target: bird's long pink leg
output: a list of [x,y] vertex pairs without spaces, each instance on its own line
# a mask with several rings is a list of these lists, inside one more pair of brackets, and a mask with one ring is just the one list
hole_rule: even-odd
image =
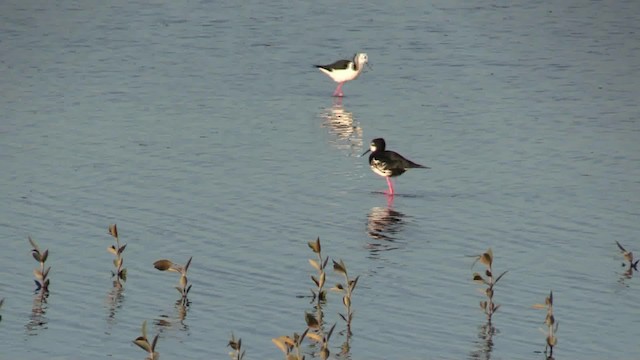
[[343,95],[342,91],[342,87],[344,83],[345,82],[340,82],[335,90],[333,94],[334,97],[342,97]]
[[392,182],[390,178],[391,177],[386,177],[387,182],[389,190],[388,194],[389,196],[393,196],[394,194],[394,190]]

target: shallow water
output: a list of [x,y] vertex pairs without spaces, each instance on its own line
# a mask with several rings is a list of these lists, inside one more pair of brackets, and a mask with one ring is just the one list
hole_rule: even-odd
[[[639,352],[639,274],[626,279],[615,240],[638,253],[640,194],[640,109],[637,104],[640,47],[637,2],[598,3],[506,2],[499,4],[456,1],[351,4],[340,2],[218,4],[210,1],[183,3],[105,2],[4,2],[0,4],[1,117],[0,122],[1,254],[0,358],[145,358],[133,342],[144,319],[149,321],[149,334],[161,333],[157,348],[163,358],[225,358],[230,332],[242,338],[248,359],[282,358],[271,338],[304,330],[304,311],[312,311],[308,241],[320,236],[324,255],[345,261],[351,276],[361,275],[353,300],[355,312],[349,355],[353,359],[542,359],[544,311],[530,309],[553,289],[556,320],[560,321],[556,359],[632,358]],[[433,169],[411,170],[396,180],[397,195],[391,203],[381,192],[387,186],[359,156],[371,138],[385,136],[389,148]],[[492,247],[496,272],[510,270],[496,287],[496,301],[503,305],[493,319],[498,332],[490,344],[480,336],[485,319],[477,304],[484,297],[471,280],[471,257]],[[373,69],[345,86],[342,102],[329,97],[336,85],[310,65],[350,56],[356,51],[368,52]],[[49,250],[51,293],[43,308],[34,303],[32,271],[38,264],[30,258],[27,235]],[[192,255],[190,306],[184,314],[175,305],[178,275],[157,272],[151,264],[162,257],[183,263]],[[126,248],[124,260],[130,274],[122,292],[112,287],[109,223],[117,223]],[[330,344],[334,354],[346,340],[339,295],[330,293],[324,320],[339,323]],[[328,284],[341,280],[332,272]]]

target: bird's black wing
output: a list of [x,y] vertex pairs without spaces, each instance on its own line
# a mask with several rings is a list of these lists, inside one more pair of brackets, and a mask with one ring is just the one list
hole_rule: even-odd
[[423,166],[405,158],[401,155],[397,153],[392,151],[388,151],[388,155],[390,166],[396,168],[405,168],[403,169],[412,168],[428,168],[430,167]]
[[316,67],[321,68],[322,68],[329,71],[338,70],[343,70],[349,68],[349,67],[352,62],[353,61],[347,60],[339,60],[331,64],[325,65],[315,65]]

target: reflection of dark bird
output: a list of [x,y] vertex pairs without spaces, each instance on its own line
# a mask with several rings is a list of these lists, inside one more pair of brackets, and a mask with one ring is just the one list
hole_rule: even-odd
[[344,83],[355,79],[359,76],[363,69],[364,65],[368,63],[368,57],[366,53],[357,53],[352,60],[339,60],[331,64],[325,65],[313,65],[316,67],[335,81],[338,85],[333,94],[334,97],[343,97],[342,88]]
[[369,236],[374,239],[383,240],[394,241],[396,234],[400,232],[404,222],[403,218],[404,214],[389,208],[373,207],[368,215],[367,228]]
[[373,172],[386,178],[389,190],[388,195],[394,195],[394,189],[390,177],[395,177],[400,175],[410,168],[423,168],[430,169],[428,167],[415,163],[405,158],[401,155],[393,151],[386,150],[386,144],[384,138],[376,138],[371,141],[370,148],[361,155],[362,157],[370,151],[369,163]]

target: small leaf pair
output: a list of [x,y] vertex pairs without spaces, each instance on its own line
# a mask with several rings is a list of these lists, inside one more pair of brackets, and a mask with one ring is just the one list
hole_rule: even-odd
[[491,248],[489,248],[486,252],[480,255],[475,256],[476,258],[472,265],[472,268],[475,264],[475,263],[479,261],[482,264],[490,268],[492,267],[493,257],[493,253]]
[[179,287],[176,287],[176,289],[181,295],[181,299],[178,301],[185,305],[190,304],[187,297],[192,285],[188,283],[187,273],[191,263],[192,259],[191,256],[184,266],[172,262],[172,261],[165,259],[158,260],[153,263],[154,267],[159,270],[162,271],[176,272],[180,274]]
[[231,338],[227,346],[232,347],[233,351],[229,353],[230,356],[232,360],[242,360],[244,357],[245,353],[246,352],[242,350],[242,341],[239,337],[237,340],[232,332],[231,337]]
[[49,250],[47,249],[42,252],[39,247],[29,235],[28,240],[32,248],[31,252],[34,259],[39,262],[40,268],[33,271],[35,277],[36,291],[42,290],[43,294],[48,293],[48,289],[51,281],[47,278],[51,267],[47,267],[45,270],[45,263],[48,258]]
[[305,358],[302,354],[301,356],[300,346],[305,337],[309,336],[308,335],[309,327],[300,335],[294,332],[293,337],[286,336],[281,336],[277,338],[273,338],[272,341],[285,355],[285,360],[304,360]]
[[158,333],[153,339],[150,343],[147,336],[147,331],[146,327],[147,323],[146,320],[142,323],[141,333],[143,333],[132,342],[137,345],[144,350],[147,351],[148,355],[147,360],[155,360],[159,359],[159,354],[155,350],[157,343],[159,335]]
[[320,359],[324,360],[328,359],[330,354],[329,347],[329,341],[332,334],[335,328],[336,324],[334,324],[330,329],[327,334],[308,333],[306,337],[320,344],[321,345],[320,352]]
[[628,262],[629,268],[629,272],[632,268],[633,269],[637,271],[637,266],[640,261],[640,260],[636,260],[634,263],[634,257],[632,252],[631,251],[627,251],[617,240],[616,243],[617,245],[621,251],[622,254],[625,261]]

